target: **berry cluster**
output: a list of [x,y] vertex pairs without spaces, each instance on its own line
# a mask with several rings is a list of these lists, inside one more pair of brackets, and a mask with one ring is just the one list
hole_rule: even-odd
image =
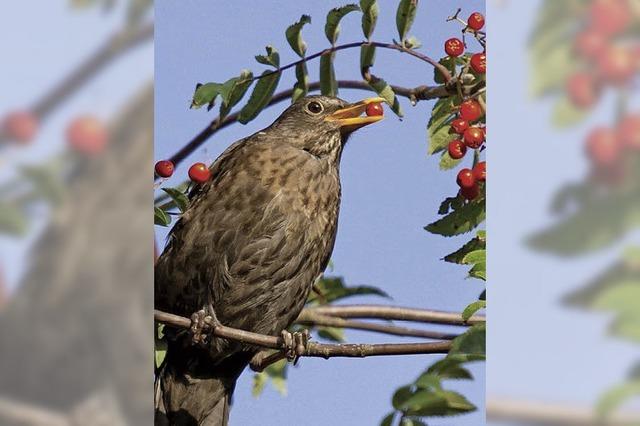
[[[462,159],[469,149],[474,150],[481,150],[485,142],[486,136],[486,127],[483,123],[485,112],[482,104],[474,98],[467,98],[457,108],[457,113],[455,117],[450,123],[451,132],[457,136],[448,143],[448,155],[455,160]],[[457,182],[460,188],[460,194],[469,201],[477,198],[480,192],[480,186],[486,181],[486,165],[484,161],[478,162],[477,155],[473,157],[475,164],[472,169],[464,168],[457,174]],[[484,52],[464,55],[462,65],[464,69],[470,69],[478,75],[483,76],[486,72],[486,53]],[[484,16],[478,12],[474,12],[468,18],[463,31],[463,35],[470,32],[474,34],[484,49],[484,41],[478,37],[480,30],[484,27],[485,21]],[[465,42],[457,38],[449,38],[444,45],[444,49],[449,58],[459,58],[465,53]],[[449,20],[457,20],[464,24],[456,15]]]
[[565,89],[570,100],[576,107],[584,109],[592,107],[600,98],[603,88],[608,85],[620,87],[627,85],[640,67],[640,56],[637,44],[630,44],[624,38],[625,32],[630,29],[633,17],[633,10],[628,0],[593,0],[585,10],[585,24],[575,38],[573,49],[578,56],[581,65],[580,69],[567,77]]
[[619,121],[616,127],[599,127],[592,130],[588,136],[586,142],[586,150],[589,157],[596,170],[600,170],[618,168],[627,153],[640,153],[640,114],[630,114]]

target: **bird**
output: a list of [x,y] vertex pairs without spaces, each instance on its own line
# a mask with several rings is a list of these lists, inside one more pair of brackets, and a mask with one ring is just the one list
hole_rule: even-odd
[[[302,98],[291,104],[270,126],[229,146],[210,166],[211,177],[207,182],[195,186],[189,194],[189,205],[169,233],[165,247],[155,266],[155,309],[197,319],[197,313],[205,313],[219,324],[266,335],[277,336],[293,323],[301,311],[313,286],[328,264],[336,238],[341,196],[340,161],[346,142],[355,130],[381,120],[383,115],[366,115],[367,106],[384,102],[384,98],[372,97],[352,104],[332,96],[313,95]],[[223,426],[228,424],[230,401],[237,379],[259,349],[216,337],[208,338],[205,344],[194,344],[193,336],[169,332],[167,353],[161,370],[156,373],[156,425],[190,425]]]

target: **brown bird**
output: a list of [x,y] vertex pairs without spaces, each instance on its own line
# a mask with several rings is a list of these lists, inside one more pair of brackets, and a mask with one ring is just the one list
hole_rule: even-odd
[[[340,158],[347,139],[354,130],[382,119],[381,115],[363,116],[368,104],[383,102],[383,98],[371,98],[352,104],[334,97],[309,96],[294,103],[269,127],[231,145],[211,166],[211,179],[192,190],[190,205],[170,232],[167,244],[155,267],[155,303],[157,309],[189,317],[196,311],[205,312],[223,325],[268,335],[278,335],[297,318],[315,281],[327,266],[335,242],[341,193],[339,174]],[[219,338],[210,339],[205,345],[194,345],[191,337],[184,334],[170,336],[165,365],[158,374],[156,424],[221,426],[227,424],[230,398],[238,377],[258,349]]]

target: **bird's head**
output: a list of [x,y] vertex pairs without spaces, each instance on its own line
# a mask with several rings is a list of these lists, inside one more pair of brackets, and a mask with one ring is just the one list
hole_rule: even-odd
[[350,134],[356,130],[367,125],[382,120],[382,115],[368,116],[364,114],[369,104],[385,102],[383,98],[377,97],[368,98],[358,102],[350,103],[336,97],[322,96],[309,96],[298,100],[285,110],[272,126],[287,135],[287,141],[317,156],[322,156],[340,152]]

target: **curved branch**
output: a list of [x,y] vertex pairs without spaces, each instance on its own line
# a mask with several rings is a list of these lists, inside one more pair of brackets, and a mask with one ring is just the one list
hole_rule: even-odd
[[383,305],[343,305],[341,306],[321,306],[307,309],[313,313],[344,318],[359,318],[380,319],[412,321],[464,326],[485,323],[485,316],[475,315],[465,322],[463,321],[460,313],[449,312],[411,308],[398,307]]
[[[451,341],[438,341],[440,342],[396,344],[323,344],[309,341],[302,356],[327,358],[334,357],[363,357],[389,355],[434,354],[443,354],[448,352],[451,347]],[[282,339],[275,337],[250,332],[220,325],[213,328],[211,332],[213,335],[242,343],[274,349],[284,349]],[[173,314],[155,310],[154,315],[155,320],[164,324],[182,328],[190,328],[191,323],[189,319]]]
[[384,324],[379,324],[333,317],[315,313],[309,309],[304,309],[295,322],[301,325],[334,327],[370,331],[393,335],[408,337],[419,337],[432,339],[451,340],[458,336],[458,334],[445,333],[427,330],[423,330]]
[[[239,116],[239,111],[229,115],[221,121],[219,116],[215,118],[212,122],[172,156],[168,159],[176,165],[182,161],[190,154],[204,143],[210,137],[218,131],[236,122]],[[437,86],[421,86],[411,89],[398,86],[391,86],[397,95],[416,100],[426,100],[450,96],[455,90],[455,79],[452,79],[448,84]],[[374,91],[365,81],[339,80],[337,83],[339,88]],[[293,88],[275,94],[264,109],[289,99],[293,93]],[[320,82],[314,82],[309,85],[309,93],[320,89]]]

